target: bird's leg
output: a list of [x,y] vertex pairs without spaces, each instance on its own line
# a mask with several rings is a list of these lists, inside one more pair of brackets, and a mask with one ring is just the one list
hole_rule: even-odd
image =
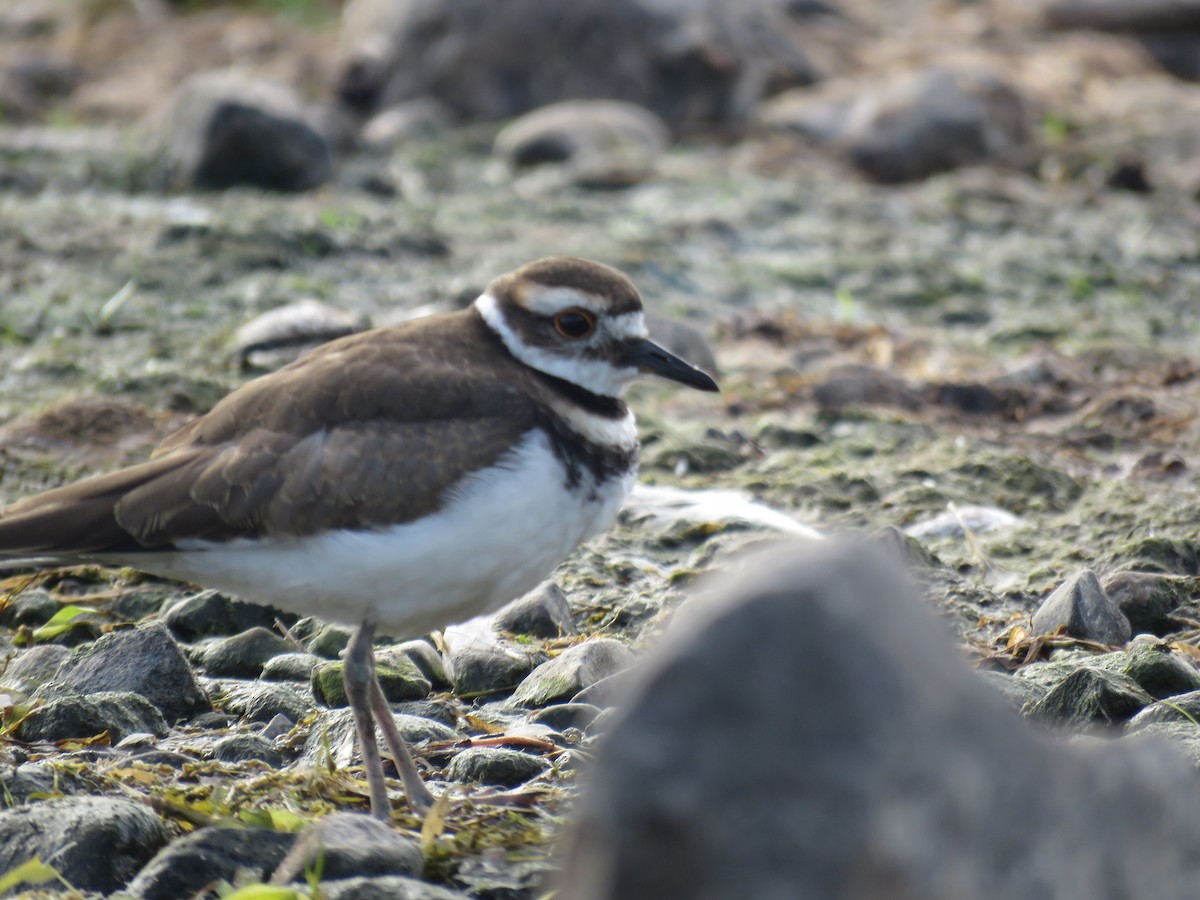
[[402,781],[406,795],[413,810],[419,814],[423,814],[431,808],[435,799],[424,783],[393,717],[391,709],[384,695],[377,677],[372,678],[370,697],[372,710],[381,727],[385,742],[392,755],[398,773]]
[[369,790],[372,815],[386,822],[391,819],[391,807],[387,792],[380,755],[375,734],[375,725],[371,709],[373,688],[378,690],[372,645],[374,630],[373,623],[365,622],[354,633],[346,649],[343,666],[343,680],[354,722]]

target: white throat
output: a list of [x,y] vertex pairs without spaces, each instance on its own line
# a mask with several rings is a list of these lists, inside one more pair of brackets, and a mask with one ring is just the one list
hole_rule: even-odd
[[[619,397],[625,389],[638,375],[637,367],[617,367],[606,360],[565,357],[538,347],[532,347],[524,343],[508,324],[497,300],[485,292],[473,304],[490,328],[496,333],[513,356],[532,368],[567,381],[593,393],[611,397]],[[646,335],[646,329],[642,312],[632,312],[609,320],[605,330],[618,337]]]

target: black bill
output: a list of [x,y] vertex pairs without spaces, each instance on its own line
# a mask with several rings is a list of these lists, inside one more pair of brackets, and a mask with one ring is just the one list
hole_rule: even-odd
[[699,390],[712,392],[719,391],[719,387],[712,377],[648,339],[639,341],[630,355],[629,362],[644,373],[654,374]]

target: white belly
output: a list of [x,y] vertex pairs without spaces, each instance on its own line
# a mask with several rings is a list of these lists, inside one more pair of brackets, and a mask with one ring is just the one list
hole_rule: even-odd
[[423,520],[376,531],[346,531],[294,539],[238,540],[226,543],[193,542],[172,553],[142,555],[122,562],[153,573],[227,591],[252,601],[353,626],[372,619],[384,633],[413,636],[493,610],[535,587],[582,542],[609,527],[634,482],[635,471],[593,489],[587,478],[576,490],[565,488],[566,472],[541,431],[528,434],[505,465],[480,473],[439,512]]

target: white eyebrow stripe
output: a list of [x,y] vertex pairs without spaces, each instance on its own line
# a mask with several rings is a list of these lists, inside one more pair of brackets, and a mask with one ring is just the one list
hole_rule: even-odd
[[536,314],[549,316],[568,308],[574,307],[584,309],[598,316],[604,311],[604,304],[600,297],[571,288],[546,286],[535,284],[529,284],[519,291],[518,303],[526,309]]
[[645,338],[649,335],[642,311],[633,311],[609,318],[605,323],[604,330],[610,337],[618,341],[631,338]]

